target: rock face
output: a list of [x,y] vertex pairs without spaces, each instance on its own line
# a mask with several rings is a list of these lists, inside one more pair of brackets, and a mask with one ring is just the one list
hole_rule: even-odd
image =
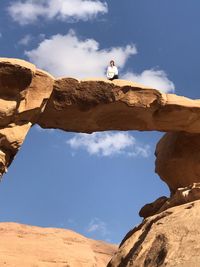
[[169,198],[165,197],[161,197],[159,198],[155,201],[153,203],[147,204],[140,210],[139,215],[144,218],[146,218],[162,212],[163,211],[175,206],[177,206],[198,200],[200,199],[200,183],[194,183],[188,187],[182,188],[178,188],[176,192]]
[[[49,74],[36,68],[35,66],[22,60],[2,58],[0,60],[0,176],[5,172],[22,144],[25,137],[28,131],[33,124],[37,123],[44,128],[56,128],[68,131],[91,133],[95,131],[118,130],[134,130],[147,131],[154,130],[172,132],[178,132],[183,131],[192,134],[200,134],[200,126],[199,122],[200,112],[200,100],[194,100],[171,94],[162,94],[158,90],[147,88],[133,82],[118,80],[111,82],[103,79],[78,81],[78,80],[71,78],[56,79]],[[180,186],[187,186],[180,181],[175,184],[162,172],[161,176],[169,185],[171,190],[176,190]],[[159,160],[161,154],[159,152],[157,169],[160,174],[160,168],[164,171]]]
[[32,124],[37,121],[38,116],[41,114],[53,89],[54,78],[42,71],[37,70],[35,66],[22,60],[1,58],[0,61],[0,177],[6,171],[23,142]]
[[18,266],[23,267],[34,267],[32,266],[42,267],[46,266],[51,267],[95,267],[93,266],[101,267],[105,267],[116,250],[116,246],[99,241],[95,241],[69,230],[48,228],[43,228],[35,227],[13,223],[0,223],[0,233],[1,237],[0,242],[0,266],[5,266],[14,267]]
[[122,242],[118,251],[107,266],[110,267],[165,267],[163,266],[172,267],[196,267],[200,266],[200,230],[199,226],[200,214],[200,200],[179,206],[171,208],[157,215],[148,218],[141,224],[129,232]]
[[171,191],[171,192],[175,192],[179,187],[186,187],[194,183],[200,182],[200,134],[191,134],[180,132],[175,133],[168,133],[161,139],[157,145],[155,155],[156,153],[156,171],[161,178],[167,183]]
[[161,197],[156,200],[152,203],[149,203],[144,206],[144,208],[143,206],[139,212],[139,216],[144,218],[155,215],[155,214],[160,212],[160,210],[165,203],[170,199],[164,196],[162,197]]
[[[141,225],[133,229],[124,239],[118,251],[109,264],[108,267],[124,267],[128,266],[141,267],[173,266],[180,267],[200,267],[200,247],[199,242],[200,232],[198,227],[200,216],[200,202],[195,200],[200,199],[200,100],[194,100],[172,94],[164,94],[154,89],[145,87],[136,83],[121,80],[109,81],[102,79],[78,81],[72,78],[56,79],[49,74],[22,60],[1,58],[0,63],[0,177],[5,172],[20,148],[31,126],[37,124],[44,128],[53,128],[73,132],[91,133],[96,131],[117,130],[125,131],[129,130],[150,131],[154,130],[167,132],[156,147],[156,171],[163,181],[170,187],[171,197],[162,197],[142,208],[139,215],[145,219]],[[2,224],[0,248],[6,253],[5,259],[0,252],[0,265],[17,266],[32,266],[29,262],[36,262],[35,266],[87,266],[96,267],[104,266],[114,251],[113,246],[103,245],[97,242],[92,241],[68,231],[33,228],[23,226],[7,225]],[[24,262],[18,254],[23,252],[28,256]],[[39,245],[35,248],[34,242],[36,238]],[[12,254],[8,252],[12,248]]]
[[88,80],[80,81],[70,78],[63,78],[55,81],[53,92],[44,111],[37,122],[42,128],[58,128],[66,131],[83,132],[90,133],[95,131],[118,130],[133,130],[148,131],[152,130],[165,131],[185,131],[191,133],[200,133],[200,125],[198,121],[200,117],[200,100],[194,100],[170,94],[162,94],[158,91],[154,89],[150,89],[134,83],[119,80],[111,82],[104,80]]

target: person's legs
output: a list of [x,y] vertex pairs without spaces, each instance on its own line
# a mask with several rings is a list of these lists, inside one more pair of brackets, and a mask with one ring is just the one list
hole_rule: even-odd
[[110,81],[113,81],[114,79],[118,79],[118,75],[114,75],[114,77],[113,78],[109,78]]

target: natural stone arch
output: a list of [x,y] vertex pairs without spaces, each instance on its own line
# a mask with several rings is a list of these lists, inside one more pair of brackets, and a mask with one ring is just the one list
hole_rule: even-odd
[[[199,174],[200,150],[199,136],[200,132],[200,100],[194,100],[172,94],[164,94],[156,90],[131,82],[119,80],[111,82],[103,79],[77,81],[79,80],[71,78],[56,79],[49,74],[22,60],[1,58],[0,63],[0,174],[2,175],[15,157],[32,125],[37,124],[44,128],[57,128],[65,131],[91,133],[95,131],[118,130],[126,131],[131,130],[168,132],[157,145],[156,152],[156,171],[168,185],[171,191],[171,198],[162,197],[141,209],[140,214],[144,218],[155,215],[126,236],[116,257],[114,257],[109,266],[123,266],[122,259],[126,257],[127,264],[137,257],[142,245],[138,247],[138,233],[143,239],[143,233],[148,234],[152,225],[173,213],[164,211],[174,206],[200,199],[200,178]],[[155,254],[151,247],[143,252],[149,256],[145,259],[156,263],[161,251],[166,250],[165,257],[168,257],[167,250],[170,243],[166,237],[167,231],[164,236],[158,235],[153,241],[158,249]],[[194,207],[190,205],[179,209],[181,214]],[[127,254],[127,242],[129,247],[136,248],[131,255]],[[177,231],[187,229],[186,226],[181,228],[178,224]],[[142,258],[136,259],[140,267]],[[195,253],[195,244],[190,250]],[[171,240],[171,244],[178,241]],[[184,225],[184,219],[180,225]]]
[[[103,79],[78,81],[72,78],[66,78],[56,79],[49,74],[36,68],[34,65],[22,60],[1,58],[0,61],[0,103],[1,101],[0,113],[0,173],[3,174],[12,161],[23,142],[27,133],[32,125],[37,124],[44,128],[54,128],[61,129],[65,131],[91,133],[96,131],[117,130],[125,131],[129,130],[150,131],[154,130],[168,132],[179,132],[180,137],[182,132],[187,132],[189,136],[192,134],[200,134],[200,128],[199,118],[200,114],[200,100],[194,100],[172,94],[164,94],[155,89],[147,88],[133,82],[118,80],[111,82]],[[168,179],[162,171],[157,167],[158,172],[174,193],[179,186],[187,186],[192,183],[192,179],[188,179],[188,183],[182,182],[179,178],[179,183],[173,187],[173,181],[168,184]],[[197,176],[194,181],[199,182]],[[166,151],[163,146],[162,151]],[[166,158],[162,152],[162,157]],[[167,141],[164,145],[168,146]]]

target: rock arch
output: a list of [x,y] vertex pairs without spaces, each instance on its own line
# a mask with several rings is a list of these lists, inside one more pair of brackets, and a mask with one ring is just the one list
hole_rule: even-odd
[[[113,259],[109,266],[123,266],[121,259],[125,257],[127,251],[126,239],[130,248],[136,246],[138,250],[137,236],[144,227],[144,233],[148,227],[147,235],[153,224],[172,213],[162,213],[168,208],[200,199],[200,137],[200,100],[194,100],[173,94],[165,94],[153,89],[129,81],[117,80],[112,82],[102,79],[78,80],[71,78],[64,78],[56,79],[48,73],[38,69],[32,64],[22,60],[16,59],[0,58],[0,176],[4,174],[16,155],[32,125],[38,124],[43,128],[53,128],[73,132],[91,133],[96,131],[117,130],[125,131],[130,130],[167,132],[159,142],[156,149],[156,171],[169,187],[171,191],[171,198],[162,197],[154,202],[143,207],[139,214],[145,218],[160,213],[157,217],[145,221],[126,236],[117,255]],[[158,252],[153,251],[151,247],[147,252],[146,262],[153,261],[157,262],[159,254],[164,250],[167,258],[168,244],[167,237],[160,234],[153,240],[158,248]],[[137,253],[127,258],[127,264],[137,257]],[[141,258],[140,258],[135,266],[141,266]],[[189,209],[193,206],[188,206],[184,209]],[[133,239],[133,244],[128,239]]]
[[[173,151],[167,154],[163,151],[169,151],[168,147],[173,138],[177,140],[176,145],[180,142],[184,142],[184,135],[187,141],[197,139],[200,132],[200,100],[194,100],[172,94],[167,94],[161,93],[157,90],[145,87],[136,83],[122,80],[117,80],[113,82],[102,79],[78,81],[72,78],[64,78],[56,79],[48,73],[38,69],[32,64],[22,60],[16,59],[0,58],[0,170],[1,176],[6,171],[23,142],[27,133],[32,125],[37,124],[44,128],[55,128],[67,131],[90,133],[97,131],[116,130],[120,130],[124,131],[129,130],[150,131],[154,130],[166,132],[170,132],[164,138],[158,145],[156,155],[158,156],[156,170],[161,177],[169,186],[171,191],[175,192],[178,187],[184,186],[188,186],[194,182],[198,182],[200,179],[195,173],[191,179],[183,180],[180,177],[184,171],[180,168],[179,182],[175,182],[176,178],[173,174],[166,175],[165,164],[161,164],[163,159],[168,163],[168,173],[170,168],[169,163],[168,156],[173,157]],[[195,153],[196,158],[199,151],[193,151],[189,154]],[[183,151],[179,150],[179,156],[182,157]]]

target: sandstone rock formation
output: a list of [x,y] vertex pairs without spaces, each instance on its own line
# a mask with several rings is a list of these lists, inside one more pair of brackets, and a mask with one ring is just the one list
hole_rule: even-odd
[[161,207],[170,199],[165,196],[161,197],[160,197],[153,202],[154,203],[149,203],[144,206],[144,208],[143,206],[139,212],[139,216],[144,218],[155,215],[155,214],[160,212]]
[[58,128],[66,131],[83,132],[90,133],[95,131],[116,130],[133,130],[148,131],[152,130],[163,131],[185,131],[191,133],[200,133],[200,125],[198,121],[200,114],[200,100],[194,100],[170,94],[161,94],[158,90],[146,88],[138,84],[117,80],[112,82],[105,80],[88,80],[80,81],[70,78],[63,78],[55,81],[53,92],[44,111],[37,122],[42,128]]
[[105,267],[116,250],[116,246],[99,241],[95,241],[87,238],[70,230],[47,228],[43,228],[13,223],[0,223],[0,233],[1,237],[0,242],[0,266],[19,267],[34,267],[32,266],[42,267],[46,266],[51,267],[95,267],[93,266],[101,267]]
[[187,187],[183,188],[178,188],[176,192],[169,198],[165,197],[161,197],[159,198],[155,201],[153,203],[147,204],[140,210],[139,215],[144,218],[146,218],[150,216],[152,216],[161,212],[168,209],[169,208],[177,206],[198,200],[200,199],[200,183],[193,183],[193,184]]
[[54,78],[50,75],[40,70],[37,70],[35,66],[22,60],[1,58],[0,61],[0,176],[4,173],[22,144],[32,124],[36,122],[38,117],[42,112],[53,89]]
[[190,134],[182,132],[175,133],[168,133],[164,135],[157,145],[155,155],[156,153],[156,171],[161,178],[170,188],[171,192],[175,192],[179,187],[186,187],[194,183],[200,182],[200,134]]
[[16,154],[32,124],[38,123],[42,128],[55,128],[62,129],[66,131],[83,132],[90,133],[95,131],[116,130],[133,130],[148,131],[153,130],[173,132],[183,131],[189,133],[200,133],[200,126],[199,122],[200,110],[200,100],[194,100],[171,94],[162,94],[158,90],[147,88],[133,82],[118,80],[111,82],[103,79],[78,81],[72,78],[55,79],[49,74],[36,68],[35,66],[22,60],[2,58],[0,60],[0,155],[0,174],[4,173]]
[[161,213],[148,218],[143,221],[143,223],[136,227],[128,233],[122,242],[117,253],[108,265],[108,267],[165,267],[163,266],[172,267],[200,267],[200,230],[199,226],[200,214],[200,202],[199,200],[180,206],[171,208]]
[[[103,79],[77,80],[73,78],[64,78],[56,79],[49,74],[22,60],[1,58],[0,63],[0,177],[5,172],[20,148],[31,126],[37,124],[44,128],[53,128],[68,131],[90,133],[97,131],[116,130],[129,130],[150,131],[154,130],[167,132],[157,145],[156,152],[156,171],[161,178],[169,187],[171,194],[170,198],[162,197],[151,203],[144,206],[140,211],[140,215],[145,218],[142,224],[129,233],[122,243],[119,250],[108,266],[116,267],[129,266],[139,267],[174,266],[190,267],[200,266],[199,230],[196,225],[200,215],[198,210],[200,203],[192,201],[200,199],[200,123],[200,100],[194,100],[172,94],[165,94],[153,89],[131,82],[121,80],[109,81]],[[80,254],[82,266],[89,266],[84,263],[96,265],[95,261],[85,261]],[[187,252],[184,247],[184,242],[188,243]],[[55,257],[60,260],[59,252]],[[51,266],[43,262],[43,266]],[[194,224],[190,223],[194,218]],[[96,257],[92,254],[92,260]],[[71,266],[69,262],[65,266]]]

